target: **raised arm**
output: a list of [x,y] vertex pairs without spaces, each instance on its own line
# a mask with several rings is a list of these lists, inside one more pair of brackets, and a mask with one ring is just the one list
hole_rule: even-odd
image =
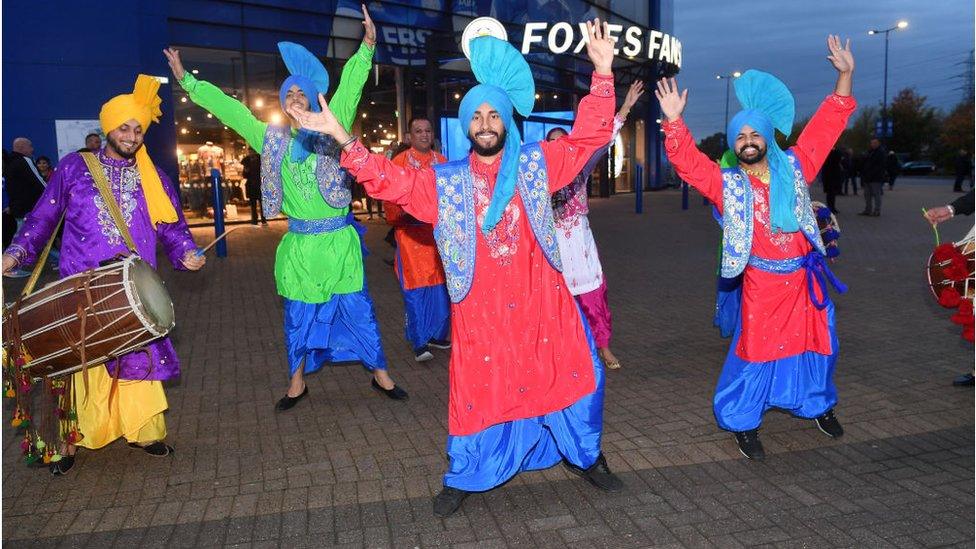
[[260,154],[263,148],[264,135],[267,128],[267,123],[258,120],[244,104],[237,100],[228,96],[215,86],[206,81],[198,80],[190,73],[184,70],[178,49],[169,48],[162,51],[166,56],[175,78],[188,94],[191,101],[211,113],[246,140],[248,144]]
[[610,142],[614,123],[615,91],[612,70],[614,44],[609,35],[607,23],[596,20],[587,22],[587,54],[594,66],[589,94],[580,102],[572,131],[566,136],[555,141],[540,143],[545,156],[551,194],[571,183],[596,153]]
[[369,196],[376,199],[392,202],[400,206],[408,213],[421,222],[432,224],[437,223],[437,198],[434,172],[432,168],[416,169],[397,165],[381,154],[370,153],[366,147],[357,140],[345,147],[341,157],[341,164],[364,188]]
[[[361,97],[363,88],[368,78],[372,63],[376,42],[376,30],[365,4],[362,7],[364,18],[363,24],[365,30],[363,42],[355,54],[344,65],[338,86],[330,102],[331,109],[341,124],[347,131],[351,131]],[[309,98],[311,102],[315,98]]]
[[690,131],[685,125],[681,116],[687,102],[688,90],[679,93],[676,78],[659,80],[655,93],[666,120],[662,125],[665,136],[665,150],[669,160],[680,178],[700,192],[722,211],[722,176],[720,167],[697,148]]
[[826,98],[801,133],[794,148],[794,152],[799,160],[806,180],[812,182],[823,165],[830,151],[846,127],[849,119],[856,107],[856,102],[852,95],[852,77],[854,62],[849,39],[843,47],[839,37],[831,35],[826,40],[830,54],[828,58],[838,73],[834,93]]

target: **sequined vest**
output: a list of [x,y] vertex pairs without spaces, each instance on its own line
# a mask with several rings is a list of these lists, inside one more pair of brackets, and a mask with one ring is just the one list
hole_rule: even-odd
[[[477,232],[473,177],[470,170],[469,159],[460,160],[434,165],[438,203],[438,220],[434,230],[434,235],[446,275],[446,284],[452,302],[458,303],[464,299],[470,290],[474,274]],[[539,143],[522,145],[520,151],[517,190],[526,211],[531,229],[545,256],[553,268],[561,272],[562,266],[555,232],[546,165]]]
[[[721,274],[722,278],[733,278],[743,272],[750,259],[754,229],[754,218],[753,192],[748,177],[742,169],[737,166],[722,169],[723,185],[723,215],[720,221],[723,231]],[[794,177],[797,200],[794,206],[794,214],[799,221],[800,230],[817,252],[826,253],[817,222],[812,209],[808,185],[803,175],[797,159],[792,151],[786,151]]]
[[[265,133],[261,158],[261,187],[262,207],[265,217],[277,216],[281,211],[283,199],[282,168],[292,138],[290,128],[269,124]],[[344,169],[340,168],[339,161],[340,150],[337,143],[332,137],[318,133],[313,143],[313,151],[316,156],[315,176],[322,196],[326,203],[335,208],[344,208],[351,203],[351,180]]]

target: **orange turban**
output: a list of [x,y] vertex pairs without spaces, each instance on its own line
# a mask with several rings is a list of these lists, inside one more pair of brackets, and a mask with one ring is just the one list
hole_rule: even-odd
[[[116,96],[103,105],[100,114],[100,122],[103,131],[106,135],[130,120],[136,120],[142,127],[143,133],[147,132],[150,124],[158,121],[162,113],[160,109],[161,99],[158,95],[159,81],[149,75],[139,74],[132,93]],[[143,144],[136,153],[136,164],[140,177],[142,189],[153,225],[160,223],[172,223],[178,220],[177,214],[169,197],[163,188],[161,179]]]

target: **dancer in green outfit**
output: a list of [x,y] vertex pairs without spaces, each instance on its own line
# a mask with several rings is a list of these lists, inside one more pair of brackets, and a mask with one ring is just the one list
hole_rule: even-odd
[[[284,299],[284,330],[291,378],[287,394],[275,405],[278,411],[288,410],[309,393],[303,375],[319,370],[326,362],[360,361],[373,374],[372,387],[397,401],[408,399],[407,393],[390,379],[371,299],[365,284],[360,230],[349,209],[352,181],[339,166],[340,145],[328,136],[300,129],[292,118],[290,127],[278,127],[258,120],[245,105],[183,69],[178,49],[164,50],[174,76],[192,100],[242,136],[262,157],[262,207],[267,218],[283,212],[289,217],[289,229],[277,248],[275,267],[277,291]],[[301,45],[281,41],[278,46],[290,75],[280,87],[281,110],[295,104],[305,109],[317,109],[316,94],[328,92],[329,76],[319,60]],[[369,75],[376,38],[375,27],[363,5],[365,35],[362,45],[343,67],[340,83],[330,103],[347,131],[352,126],[364,84]]]

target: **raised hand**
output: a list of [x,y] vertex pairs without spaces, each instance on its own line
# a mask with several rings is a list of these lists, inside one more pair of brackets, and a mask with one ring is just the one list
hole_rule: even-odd
[[636,103],[645,91],[643,82],[640,80],[635,80],[629,88],[624,100],[621,110],[625,109],[629,111]]
[[677,83],[675,78],[668,79],[663,78],[657,82],[657,87],[655,94],[660,104],[662,112],[670,121],[674,121],[680,118],[687,102],[688,93],[687,89],[679,93]]
[[182,80],[185,73],[181,60],[179,50],[170,47],[163,50],[163,52],[167,60],[175,79],[178,81]]
[[608,27],[606,22],[601,22],[598,17],[592,21],[587,21],[588,40],[586,46],[587,54],[594,66],[596,74],[607,75],[612,74],[611,69],[614,56],[614,40],[609,37]]
[[846,39],[846,44],[842,45],[839,35],[828,35],[827,40],[827,44],[830,54],[827,58],[838,72],[843,73],[851,73],[854,69],[854,60],[850,45],[850,39]]
[[[323,95],[319,93],[318,98],[321,108],[321,112],[317,113],[305,110],[293,103],[287,110],[288,114],[292,116],[299,124],[303,128],[329,135],[338,141],[343,142],[348,138],[348,134],[341,125],[328,106],[326,101]],[[345,138],[340,139],[344,134]]]
[[364,26],[364,37],[363,41],[370,47],[374,47],[377,42],[377,37],[376,28],[370,16],[365,3],[361,5],[364,18],[363,24]]

